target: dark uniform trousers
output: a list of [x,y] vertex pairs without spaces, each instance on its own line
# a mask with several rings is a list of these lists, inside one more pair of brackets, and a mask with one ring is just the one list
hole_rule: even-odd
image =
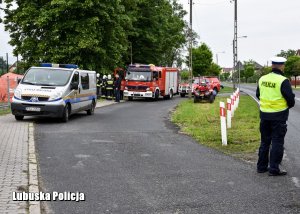
[[[261,140],[261,144],[259,150],[259,157],[257,165],[257,169],[260,170],[267,170],[268,166],[269,159],[270,157],[270,165],[269,172],[274,173],[280,172],[279,171],[279,165],[281,162],[283,157],[284,149],[284,138],[286,134],[287,130],[287,126],[286,121],[270,120],[264,120],[262,119],[260,123]],[[269,149],[271,145],[270,155],[269,153]]]

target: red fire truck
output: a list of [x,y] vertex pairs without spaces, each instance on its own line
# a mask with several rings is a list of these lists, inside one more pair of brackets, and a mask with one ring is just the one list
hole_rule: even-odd
[[124,87],[124,97],[128,97],[128,100],[132,100],[135,98],[151,98],[157,100],[161,96],[165,98],[172,98],[174,94],[178,94],[178,69],[176,68],[162,67],[158,67],[152,64],[148,65],[136,64],[132,64],[134,65],[129,65],[126,72],[125,81],[123,81]]

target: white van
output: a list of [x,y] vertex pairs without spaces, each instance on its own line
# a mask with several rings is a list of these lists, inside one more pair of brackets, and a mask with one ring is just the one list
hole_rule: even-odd
[[42,63],[40,67],[31,67],[25,74],[23,78],[20,82],[14,93],[11,105],[11,110],[16,120],[22,120],[26,116],[35,116],[56,117],[61,118],[63,122],[67,122],[71,114],[81,111],[87,111],[87,115],[93,115],[97,100],[96,91],[96,71],[79,70],[77,65],[69,64],[59,64]]

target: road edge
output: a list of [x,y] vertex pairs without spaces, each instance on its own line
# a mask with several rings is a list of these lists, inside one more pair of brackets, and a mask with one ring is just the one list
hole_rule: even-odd
[[[34,126],[32,122],[28,124],[28,155],[29,179],[29,192],[32,193],[39,193],[39,189],[38,172],[37,158],[36,157],[35,149],[34,130]],[[32,214],[40,214],[41,212],[41,208],[40,201],[30,201],[29,199],[29,213]]]

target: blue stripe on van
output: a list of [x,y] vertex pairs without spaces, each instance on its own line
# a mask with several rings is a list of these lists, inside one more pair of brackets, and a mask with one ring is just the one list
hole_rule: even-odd
[[71,104],[85,101],[90,100],[96,99],[98,97],[95,95],[90,95],[92,96],[78,98],[68,99],[64,100],[65,103],[71,103]]

